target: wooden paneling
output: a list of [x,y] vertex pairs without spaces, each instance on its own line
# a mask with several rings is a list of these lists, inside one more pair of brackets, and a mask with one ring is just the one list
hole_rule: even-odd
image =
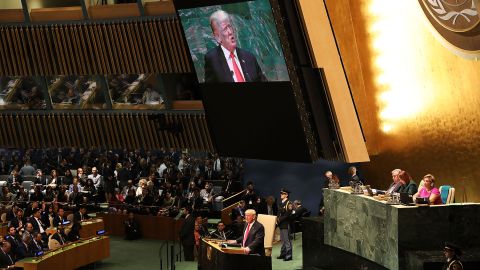
[[345,157],[345,161],[350,162],[364,162],[370,160],[366,147],[361,128],[352,97],[340,54],[336,42],[335,37],[325,5],[323,1],[307,0],[300,0],[299,3],[314,63],[319,68],[323,68],[327,82],[330,102],[334,113],[337,130]]
[[61,21],[65,21],[80,20],[84,19],[81,7],[77,6],[78,7],[70,7],[48,8],[44,8],[32,9],[30,12],[30,17],[32,22],[40,22]]
[[130,3],[128,4],[106,5],[100,5],[90,6],[88,9],[89,17],[92,19],[108,19],[119,18],[136,17],[140,16],[140,12],[136,3]]
[[169,14],[175,14],[175,8],[173,4],[173,1],[160,1],[156,2],[146,2],[144,6],[145,10],[145,14],[149,16],[155,16]]
[[148,119],[151,114],[145,113],[120,113],[98,114],[89,113],[88,114],[63,113],[51,113],[43,115],[27,114],[14,115],[10,114],[0,114],[0,126],[6,127],[0,130],[0,145],[7,147],[19,148],[32,147],[36,148],[49,147],[104,147],[113,149],[124,148],[135,148],[158,149],[162,147],[188,148],[194,150],[215,152],[206,123],[204,114],[166,114],[167,123],[172,126],[178,126],[177,130],[160,130],[153,120]]
[[24,22],[24,14],[22,9],[0,9],[0,22],[4,23],[17,22]]
[[58,74],[69,75],[123,74],[158,73],[189,73],[192,69],[189,62],[186,45],[182,37],[181,28],[178,20],[173,18],[150,18],[145,20],[101,23],[90,22],[81,24],[77,23],[25,26],[0,25],[0,75],[20,75],[24,76],[35,75],[53,76]]

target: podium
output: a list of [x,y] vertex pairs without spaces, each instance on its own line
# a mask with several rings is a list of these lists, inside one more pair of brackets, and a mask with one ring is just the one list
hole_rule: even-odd
[[217,241],[202,239],[198,258],[199,262],[199,269],[204,270],[246,270],[244,269],[253,270],[272,270],[272,264],[271,257],[267,256],[249,255],[244,255],[242,248],[221,248]]

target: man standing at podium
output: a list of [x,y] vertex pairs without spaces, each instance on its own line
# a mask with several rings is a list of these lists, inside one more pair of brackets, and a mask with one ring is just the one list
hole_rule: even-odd
[[244,225],[243,234],[242,236],[235,240],[229,240],[228,243],[241,243],[245,254],[254,254],[258,255],[265,256],[264,242],[265,232],[264,226],[260,223],[256,221],[256,211],[252,209],[248,209],[245,213],[246,224]]

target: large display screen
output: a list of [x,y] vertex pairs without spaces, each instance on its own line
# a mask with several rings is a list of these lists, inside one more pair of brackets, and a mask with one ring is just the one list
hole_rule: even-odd
[[272,12],[269,0],[256,0],[252,1],[213,5],[190,8],[178,7],[178,12],[189,48],[194,67],[200,83],[239,82],[290,81],[287,68]]

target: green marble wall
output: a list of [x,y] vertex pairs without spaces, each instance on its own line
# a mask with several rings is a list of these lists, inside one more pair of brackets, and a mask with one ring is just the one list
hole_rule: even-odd
[[217,46],[209,22],[210,15],[215,11],[221,9],[232,15],[237,34],[237,46],[247,50],[255,55],[264,73],[269,81],[288,81],[289,79],[283,53],[272,14],[270,5],[268,0],[257,0],[247,2],[190,9],[179,10],[179,14],[197,75],[200,82],[204,82],[204,55],[211,49]]
[[324,189],[325,215],[325,228],[324,232],[325,240],[325,244],[333,246],[353,253],[373,261],[389,269],[395,270],[398,269],[398,246],[397,242],[398,234],[398,214],[397,209],[383,204],[372,199],[362,196],[354,195],[341,191]]
[[325,214],[324,223],[324,243],[358,255],[393,270],[402,269],[408,269],[406,265],[406,254],[413,251],[430,251],[442,253],[444,241],[448,241],[460,244],[466,250],[472,250],[480,248],[480,235],[477,230],[480,226],[480,204],[454,204],[434,206],[413,206],[391,205],[375,200],[371,197],[360,195],[352,195],[342,190],[332,190],[324,189]]

